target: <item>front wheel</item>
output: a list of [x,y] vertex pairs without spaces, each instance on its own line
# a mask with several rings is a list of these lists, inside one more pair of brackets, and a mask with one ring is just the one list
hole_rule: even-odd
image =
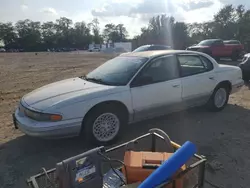
[[84,122],[84,134],[87,141],[90,141],[98,145],[105,145],[110,144],[116,140],[121,131],[121,127],[123,126],[124,121],[122,117],[122,114],[114,108],[98,108],[91,112],[91,113]]
[[220,86],[216,88],[213,93],[207,105],[208,105],[209,109],[212,111],[220,111],[224,109],[228,102],[229,96],[229,91],[228,87],[222,86]]

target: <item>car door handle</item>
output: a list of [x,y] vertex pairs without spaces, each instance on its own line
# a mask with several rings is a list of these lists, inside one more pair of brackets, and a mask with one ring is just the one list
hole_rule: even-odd
[[174,85],[172,85],[172,87],[177,88],[181,85],[176,84]]
[[214,80],[214,77],[209,77],[210,80]]

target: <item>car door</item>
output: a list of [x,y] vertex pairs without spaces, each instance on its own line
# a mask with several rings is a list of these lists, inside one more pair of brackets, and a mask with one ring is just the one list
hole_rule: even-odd
[[217,84],[216,75],[214,71],[213,64],[209,59],[204,56],[200,55],[180,54],[177,57],[177,58],[180,64],[181,75],[182,93],[182,98],[184,106],[188,107],[193,106],[195,106],[203,104],[208,100]]
[[142,69],[131,83],[131,91],[132,101],[134,112],[134,119],[137,120],[148,118],[167,113],[167,112],[175,110],[181,102],[181,82],[179,78],[179,69],[177,61],[176,56],[172,55],[167,55],[169,56],[160,57],[152,60]]
[[213,50],[213,56],[221,57],[226,56],[227,56],[227,49],[226,49],[224,44],[223,41],[217,40],[219,41],[215,41],[212,46]]

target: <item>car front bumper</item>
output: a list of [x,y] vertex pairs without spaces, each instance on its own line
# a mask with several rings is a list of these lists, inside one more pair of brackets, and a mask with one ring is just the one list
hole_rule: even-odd
[[82,120],[81,118],[74,119],[55,122],[39,122],[31,119],[21,114],[18,109],[17,109],[13,115],[13,123],[16,129],[18,129],[29,136],[46,138],[50,139],[55,138],[74,137],[79,135],[81,130]]

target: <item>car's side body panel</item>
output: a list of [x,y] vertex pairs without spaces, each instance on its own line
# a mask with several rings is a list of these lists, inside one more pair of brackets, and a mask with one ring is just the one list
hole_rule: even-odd
[[182,86],[182,98],[184,105],[188,107],[193,106],[195,106],[203,104],[207,102],[213,92],[214,89],[217,84],[217,79],[213,70],[212,72],[207,72],[187,77],[181,78]]
[[[75,102],[61,108],[60,110],[65,114],[65,118],[69,119],[70,118],[77,118],[81,117],[83,119],[89,110],[95,106],[103,102],[113,101],[117,101],[125,105],[130,115],[130,119],[132,120],[133,109],[132,104],[129,87],[125,90],[119,91],[106,95],[100,96],[87,100],[83,100],[80,102]],[[71,115],[66,115],[69,114]]]
[[175,109],[173,108],[178,106],[176,105],[181,103],[181,81],[178,79],[174,79],[176,80],[171,80],[163,82],[147,85],[131,88],[131,94],[133,105],[134,113],[134,117],[136,121],[138,120],[156,116],[164,114],[171,111]]

